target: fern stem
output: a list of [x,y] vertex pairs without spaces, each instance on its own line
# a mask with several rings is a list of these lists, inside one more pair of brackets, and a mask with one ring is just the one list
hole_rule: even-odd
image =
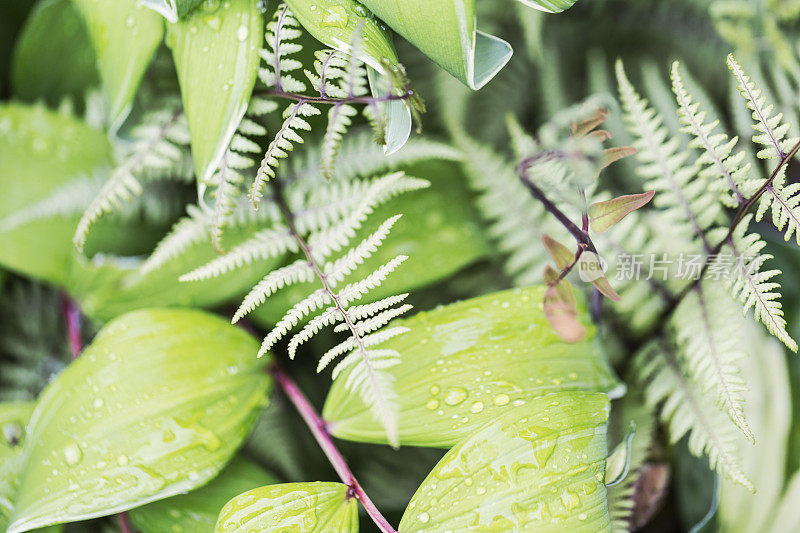
[[[789,152],[782,156],[778,164],[764,184],[760,187],[746,203],[740,207],[735,216],[726,235],[710,250],[698,277],[690,283],[668,303],[656,321],[654,330],[641,338],[645,340],[663,332],[669,319],[674,313],[682,301],[699,286],[708,270],[714,257],[720,253],[726,244],[732,244],[734,231],[762,195],[771,189],[774,180],[783,168],[800,150],[800,141],[798,141]],[[641,341],[636,348],[641,347]]]
[[268,370],[283,391],[298,411],[339,477],[349,488],[349,493],[358,499],[381,532],[386,533],[397,533],[388,521],[380,512],[354,476],[341,452],[337,449],[327,428],[327,424],[317,412],[303,393],[290,377],[277,366],[273,364]]
[[260,90],[253,91],[253,96],[282,98],[301,102],[327,104],[333,105],[335,104],[339,105],[348,103],[373,105],[377,103],[401,100],[406,100],[415,95],[413,91],[407,90],[400,94],[386,94],[382,96],[349,96],[341,98],[326,96],[309,96],[292,92],[288,92],[276,87],[268,90]]
[[534,157],[527,158],[521,162],[518,168],[518,173],[521,181],[529,190],[534,197],[542,204],[546,211],[552,214],[569,232],[574,237],[581,248],[597,254],[597,250],[588,233],[580,228],[565,215],[553,202],[549,200],[541,189],[531,181],[527,175],[527,169],[533,164],[541,159],[542,155]]
[[[278,179],[272,179],[269,183],[273,191],[276,204],[281,212],[292,235],[313,271],[322,284],[324,290],[330,297],[334,306],[343,318],[343,322],[349,330],[355,344],[355,348],[360,355],[369,376],[369,380],[376,392],[381,389],[371,365],[369,355],[362,336],[345,307],[342,303],[338,293],[331,287],[328,276],[313,257],[311,248],[297,229],[295,222],[295,215],[291,210],[283,194],[282,185]],[[387,427],[387,433],[392,444],[392,436]]]

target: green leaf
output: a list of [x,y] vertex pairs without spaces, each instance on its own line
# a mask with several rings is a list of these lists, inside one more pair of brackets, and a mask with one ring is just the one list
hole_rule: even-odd
[[257,464],[238,455],[220,474],[208,484],[187,494],[165,499],[132,510],[127,513],[140,533],[186,532],[197,533],[212,533],[220,511],[229,500],[241,493],[263,485],[277,483],[277,479]]
[[620,442],[607,459],[606,464],[606,472],[605,483],[607,487],[614,486],[622,482],[629,473],[631,462],[631,458],[632,444],[635,433],[635,426],[632,424],[630,429],[624,440]]
[[21,31],[14,50],[12,70],[12,84],[14,97],[27,101],[43,99],[50,105],[58,105],[66,96],[82,101],[87,90],[99,84],[92,45],[81,17],[71,0],[46,0],[36,4]]
[[386,73],[388,68],[397,67],[398,61],[390,33],[364,6],[354,0],[285,0],[292,12],[307,32],[328,47],[348,53],[352,53],[352,45],[358,36],[356,57],[379,72]]
[[357,499],[348,496],[348,487],[342,483],[324,482],[309,482],[307,483],[290,483],[261,487],[239,495],[226,504],[219,517],[215,531],[219,533],[278,533],[291,531],[293,533],[354,533],[358,531],[358,516]]
[[[401,355],[401,363],[385,370],[394,377],[399,404],[399,431],[401,443],[407,445],[449,447],[492,418],[526,404],[536,397],[549,392],[564,390],[614,391],[618,384],[596,343],[590,340],[574,344],[563,343],[547,323],[542,308],[545,287],[534,287],[495,293],[421,313],[409,319],[391,322],[410,328],[410,332],[383,342],[381,348],[398,350]],[[325,402],[324,417],[334,435],[343,439],[381,443],[387,442],[382,426],[373,420],[365,405],[345,388],[347,374],[343,373],[334,383]],[[593,339],[594,331],[583,310],[583,322],[589,331],[588,339]]]
[[551,13],[559,13],[569,8],[576,3],[577,0],[517,0],[525,5],[544,12]]
[[269,384],[263,362],[254,357],[259,345],[250,335],[217,317],[199,311],[155,309],[134,312],[120,317],[103,328],[85,352],[46,388],[39,400],[29,426],[25,452],[26,461],[9,532],[16,533],[47,525],[108,515],[191,490],[215,477],[251,429],[257,411],[265,402]]
[[508,411],[478,429],[449,451],[434,469],[412,498],[399,527],[399,533],[413,533],[452,531],[524,531],[570,533],[610,531],[604,476],[606,449],[606,434],[609,405],[608,396],[598,393],[562,392],[536,397],[525,406]]
[[111,164],[111,147],[105,134],[92,129],[71,116],[50,111],[40,105],[9,104],[0,107],[0,173],[5,183],[14,183],[14,187],[5,187],[0,199],[0,264],[9,269],[57,283],[63,283],[74,253],[70,238],[78,218],[77,214],[67,217],[62,216],[59,209],[51,208],[52,216],[25,224],[13,225],[12,215],[21,209],[34,204],[62,188],[70,180],[94,175]]
[[476,0],[455,0],[451,2],[431,2],[427,0],[363,0],[363,4],[394,30],[405,38],[448,72],[472,89],[478,90],[495,76],[508,61],[512,54],[511,46],[501,39],[476,30]]
[[13,509],[12,500],[17,489],[21,467],[21,454],[26,434],[25,430],[34,408],[34,403],[6,403],[0,404],[0,530],[5,530],[8,526],[11,513]]
[[164,21],[155,13],[145,8],[135,0],[73,0],[84,18],[95,52],[98,69],[108,101],[110,130],[116,131],[128,115],[141,80],[155,52],[162,40],[164,32]]
[[185,16],[191,11],[201,4],[203,0],[139,0],[143,5],[159,13],[170,22],[177,22],[178,19]]
[[609,200],[592,204],[587,211],[590,218],[591,229],[597,232],[603,232],[608,230],[630,213],[640,208],[648,203],[655,196],[655,191],[650,191],[639,194],[625,195]]
[[229,0],[206,3],[188,17],[168,26],[166,42],[172,51],[191,137],[191,146],[196,176],[201,182],[210,178],[217,168],[246,110],[255,81],[259,62],[258,50],[263,38],[263,19],[257,0]]

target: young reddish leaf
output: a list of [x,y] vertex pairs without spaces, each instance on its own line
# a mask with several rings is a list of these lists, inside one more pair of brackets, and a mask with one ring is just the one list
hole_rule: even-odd
[[620,297],[610,284],[605,275],[603,266],[598,255],[592,252],[586,251],[581,255],[578,265],[579,273],[582,280],[592,283],[603,295],[615,301],[620,301]]
[[625,195],[607,201],[594,203],[590,206],[588,212],[590,219],[591,229],[597,232],[604,232],[616,224],[631,212],[644,206],[653,198],[655,191],[651,190],[641,194]]
[[572,287],[567,280],[562,280],[554,286],[547,289],[544,298],[544,311],[545,317],[555,333],[564,341],[570,343],[576,343],[584,339],[587,333],[586,329],[578,320],[578,314]]
[[567,247],[547,235],[543,235],[542,239],[545,247],[555,262],[557,267],[562,270],[574,261],[575,256]]
[[604,142],[612,138],[612,134],[606,130],[596,130],[589,133],[590,136],[597,138],[600,142]]
[[606,168],[615,162],[626,157],[636,154],[638,150],[632,147],[615,147],[604,150],[604,159],[602,168]]
[[599,109],[589,118],[581,122],[572,124],[571,133],[575,136],[585,136],[594,130],[608,118],[608,111],[605,109]]

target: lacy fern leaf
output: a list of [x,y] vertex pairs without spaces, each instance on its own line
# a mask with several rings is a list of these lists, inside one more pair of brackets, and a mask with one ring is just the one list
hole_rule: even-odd
[[668,345],[660,344],[653,344],[643,350],[637,357],[637,363],[640,379],[647,382],[646,395],[647,404],[652,408],[659,408],[660,418],[669,426],[670,443],[675,443],[688,434],[688,448],[696,456],[707,455],[712,468],[717,470],[750,490],[754,490],[752,484],[742,470],[741,460],[738,454],[736,429],[722,412],[718,410],[713,399],[708,397],[696,383],[686,377],[677,358]]
[[120,208],[124,203],[141,194],[143,189],[139,179],[169,178],[176,175],[182,178],[187,175],[185,154],[189,139],[185,118],[177,101],[171,99],[161,107],[146,114],[141,123],[132,129],[131,134],[133,141],[131,148],[122,163],[114,169],[106,182],[85,211],[79,222],[73,238],[74,245],[82,251],[92,225],[104,214]]
[[745,435],[749,440],[754,441],[753,433],[746,421],[743,413],[744,393],[747,389],[736,362],[746,355],[740,350],[743,343],[739,333],[740,325],[736,320],[733,306],[727,301],[730,297],[723,289],[722,284],[709,281],[697,286],[683,301],[676,311],[672,323],[674,327],[680,355],[684,358],[691,377],[704,391],[712,391],[718,406]]

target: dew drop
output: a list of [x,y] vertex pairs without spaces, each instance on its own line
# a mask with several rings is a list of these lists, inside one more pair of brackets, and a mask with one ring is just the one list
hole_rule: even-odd
[[64,447],[63,452],[64,458],[68,466],[73,466],[79,463],[83,456],[82,452],[78,444],[73,442]]
[[453,406],[458,405],[465,401],[469,393],[465,389],[458,387],[454,387],[446,390],[444,402],[448,405]]
[[498,406],[502,406],[505,405],[509,403],[509,396],[505,394],[499,394],[493,399],[493,403]]
[[104,404],[104,400],[101,398],[95,398],[93,402],[93,407],[95,410],[99,410],[103,408]]
[[426,523],[430,520],[430,516],[427,512],[423,512],[418,515],[418,518],[421,523]]
[[475,414],[482,412],[484,408],[484,404],[482,402],[478,401],[478,402],[473,403],[470,410],[473,413],[477,413]]
[[127,466],[129,462],[129,458],[125,455],[120,455],[117,459],[117,464],[121,466]]
[[439,405],[439,401],[433,398],[426,403],[426,408],[429,410],[433,410],[437,409]]
[[236,34],[238,40],[240,41],[244,41],[247,39],[249,32],[247,27],[243,25],[238,28]]

